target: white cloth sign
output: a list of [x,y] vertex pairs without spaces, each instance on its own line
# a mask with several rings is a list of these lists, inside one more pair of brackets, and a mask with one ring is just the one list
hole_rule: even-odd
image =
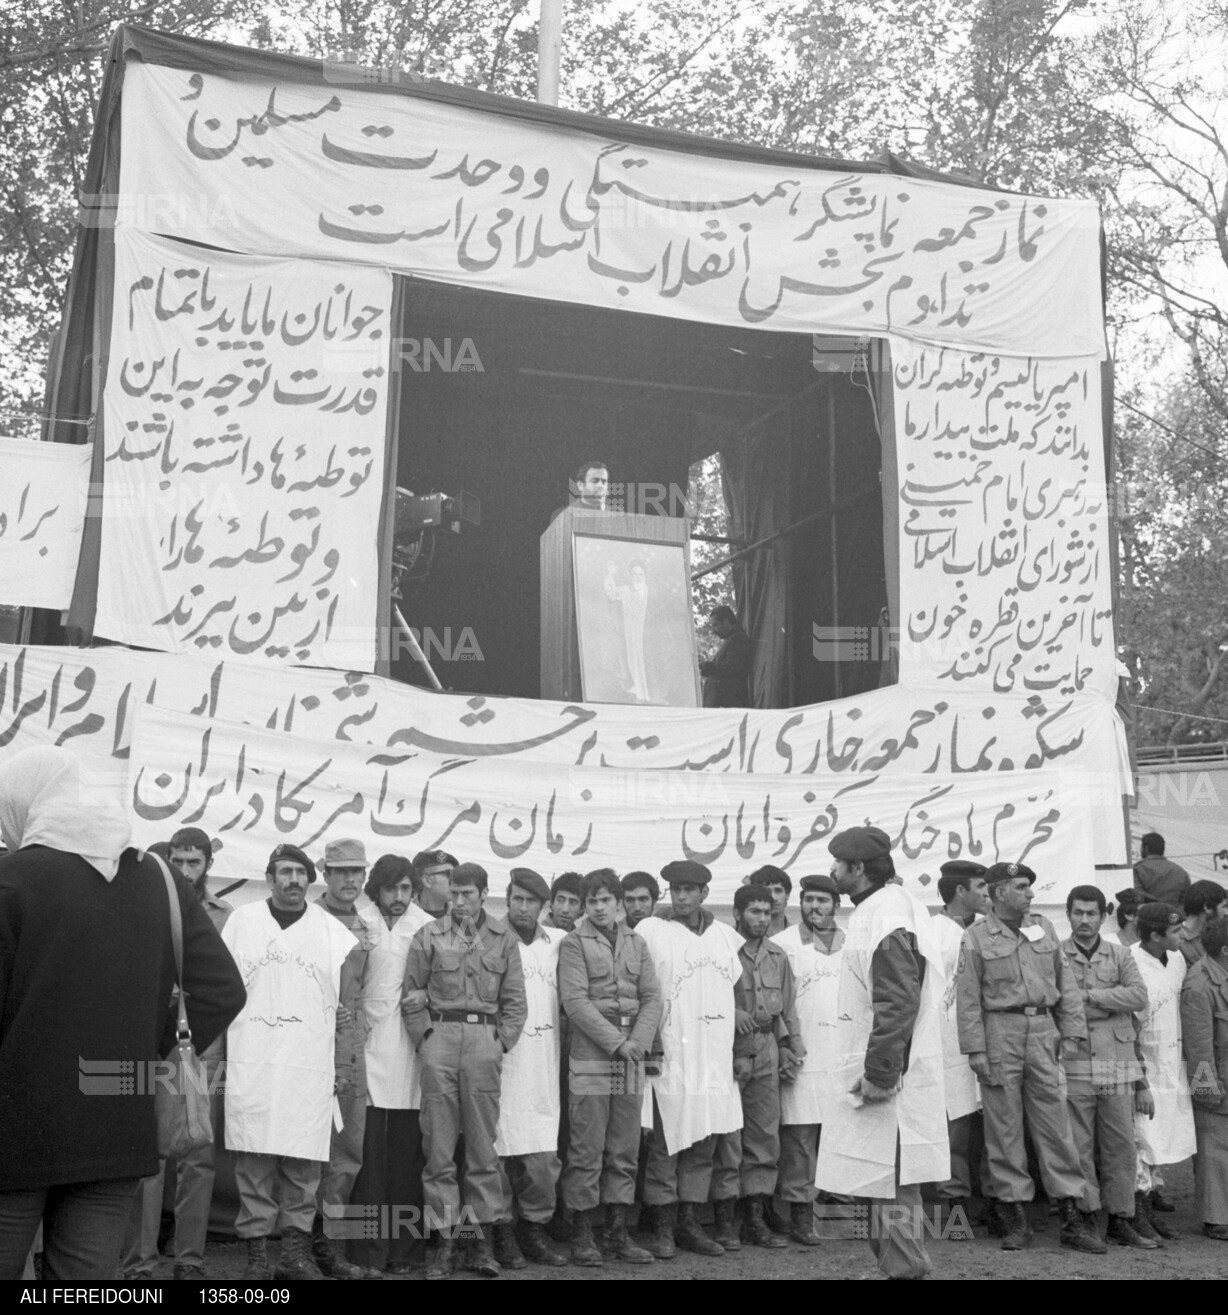
[[320,86],[216,75],[131,61],[124,72],[119,224],[251,252],[383,263],[408,274],[458,284],[702,321],[795,332],[896,333],[920,339],[1051,356],[1103,354],[1098,209],[1092,201],[1019,196],[897,176],[730,160],[638,145],[405,95],[376,94],[336,78]]
[[[641,921],[634,930],[646,943],[662,990],[663,1014],[659,1029],[664,1053],[661,1074],[650,1081],[659,1110],[668,1154],[673,1155],[712,1134],[729,1132],[742,1128],[741,1096],[732,1072],[735,1019],[734,988],[741,974],[739,951],[744,939],[737,932],[715,920],[699,936],[677,922],[654,917]],[[645,1100],[645,1126],[652,1126],[650,1099]]]
[[66,610],[71,602],[88,493],[93,444],[72,445],[0,438],[0,597],[0,605]]
[[1182,1050],[1180,997],[1187,966],[1181,952],[1168,952],[1166,966],[1136,944],[1129,949],[1148,989],[1148,1006],[1140,1015],[1139,1042],[1155,1107],[1154,1118],[1135,1114],[1135,1136],[1139,1160],[1151,1166],[1177,1164],[1195,1154],[1196,1144],[1192,1104]]
[[834,1079],[838,1057],[838,992],[843,954],[844,932],[837,932],[831,953],[827,953],[818,938],[803,943],[800,925],[793,925],[772,938],[788,955],[796,986],[796,1005],[801,1034],[807,1053],[795,1081],[780,1085],[781,1125],[823,1124],[827,1111],[838,1094]]
[[377,652],[379,523],[383,494],[391,277],[384,269],[208,252],[122,229],[116,233],[116,273],[109,369],[104,389],[105,452],[96,634],[125,643],[177,653],[201,651],[249,659],[370,671]]
[[941,955],[945,978],[942,1000],[941,1034],[944,1065],[944,1084],[947,1120],[955,1120],[981,1109],[979,1085],[969,1065],[967,1056],[960,1052],[956,1011],[956,972],[964,928],[940,911],[933,919],[932,927]]
[[311,902],[302,917],[283,930],[263,902],[236,908],[220,933],[242,976],[247,993],[246,1005],[227,1031],[227,1079],[225,1103],[226,1149],[328,1162],[334,1106],[334,1038],[342,962],[358,941],[339,921]]
[[376,906],[372,905],[358,911],[370,940],[363,990],[363,1006],[368,1028],[365,1050],[368,1098],[371,1105],[383,1109],[421,1109],[420,1072],[416,1053],[403,1024],[400,1007],[406,966],[411,941],[418,930],[432,921],[430,914],[413,903],[390,929]]
[[560,1039],[557,971],[559,944],[566,933],[560,929],[541,926],[533,943],[527,946],[517,937],[525,984],[528,1011],[524,1031],[514,1048],[503,1057],[499,1117],[495,1148],[499,1156],[519,1156],[557,1150],[560,1114]]
[[738,830],[764,860],[798,868],[828,861],[826,840],[849,825],[877,824],[899,838],[899,860],[904,877],[923,890],[912,855],[940,864],[951,849],[1027,855],[1044,847],[1065,870],[1086,871],[1092,852],[1077,793],[1067,798],[1017,772],[979,776],[962,790],[913,778],[876,777],[826,785],[806,776],[650,773],[651,781],[629,783],[625,774],[597,767],[577,767],[485,757],[464,760],[417,750],[383,750],[173,713],[148,705],[139,708],[130,769],[130,801],[137,840],[148,842],[182,825],[197,825],[224,841],[227,868],[246,873],[261,871],[274,837],[316,853],[332,836],[355,836],[379,850],[446,848],[502,872],[523,864],[551,873],[582,867],[659,868],[668,855],[709,864],[714,874],[712,898],[729,900],[751,861],[733,842]]
[[[855,907],[847,925],[839,997],[840,1031],[836,1080],[840,1094],[828,1116],[820,1142],[816,1186],[833,1193],[876,1198],[893,1198],[898,1183],[945,1182],[951,1174],[943,1088],[943,1061],[940,1014],[944,982],[942,960],[928,912],[897,885],[889,883]],[[912,933],[925,964],[920,1003],[901,1086],[889,1101],[857,1104],[848,1091],[864,1074],[864,1063],[873,1024],[873,954],[886,936],[898,928]]]
[[1116,697],[1118,681],[1113,633],[1106,477],[1104,465],[1099,362],[1095,359],[1044,361],[921,347],[893,337],[891,344],[899,497],[901,677],[911,685],[1035,698],[1037,710],[1090,691],[1111,702]]

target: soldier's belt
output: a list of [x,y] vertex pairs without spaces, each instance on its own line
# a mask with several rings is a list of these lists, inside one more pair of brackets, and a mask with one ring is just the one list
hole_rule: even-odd
[[987,1011],[1011,1014],[1024,1015],[1029,1017],[1050,1015],[1051,1011],[1049,1006],[1022,1005]]
[[486,1014],[474,1012],[447,1011],[439,1012],[432,1010],[427,1011],[432,1022],[471,1024],[479,1024],[496,1025],[496,1016],[492,1014]]

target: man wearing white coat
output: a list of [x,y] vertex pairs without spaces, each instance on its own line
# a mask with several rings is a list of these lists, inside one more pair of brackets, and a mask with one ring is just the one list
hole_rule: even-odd
[[[964,931],[990,907],[985,866],[974,861],[959,859],[942,863],[937,887],[944,906],[931,923],[942,957],[945,979],[942,1007],[942,1044],[944,1060],[944,1085],[952,1177],[937,1187],[937,1195],[954,1210],[961,1207],[965,1213],[974,1188],[970,1153],[975,1123],[979,1125],[982,1103],[978,1081],[959,1045],[955,978]],[[972,1240],[970,1229],[952,1229],[947,1236],[954,1240]]]
[[[246,1279],[322,1278],[311,1257],[309,1242],[322,1170],[328,1161],[336,1101],[334,1047],[342,965],[357,942],[354,935],[318,905],[307,903],[307,886],[316,878],[313,862],[298,847],[284,843],[273,850],[266,871],[270,900],[237,908],[223,928],[222,938],[241,972],[248,1002],[227,1033],[226,1147],[235,1154],[235,1175],[240,1201],[235,1232],[248,1243]],[[267,1238],[279,1228],[283,1240],[276,1274],[268,1267]]]
[[645,1101],[645,1126],[652,1126],[644,1188],[645,1203],[656,1211],[653,1236],[645,1248],[659,1260],[675,1255],[675,1242],[700,1255],[721,1256],[725,1249],[706,1236],[695,1212],[709,1197],[717,1136],[743,1128],[741,1101],[733,1070],[735,1023],[735,986],[743,972],[739,954],[744,939],[702,907],[712,875],[704,865],[681,859],[664,866],[660,875],[669,888],[673,916],[645,918],[635,929],[648,948],[664,1002],[660,1031],[663,1048],[662,1069],[652,1083],[656,1118]]
[[841,898],[835,881],[828,875],[810,875],[800,878],[800,923],[777,934],[772,940],[787,953],[795,981],[797,1014],[806,1054],[792,1081],[781,1075],[781,1147],[777,1193],[790,1210],[789,1237],[802,1246],[817,1246],[821,1242],[814,1228],[813,1208],[819,1142],[822,1126],[835,1095],[832,1078],[837,1061],[838,989],[845,937],[834,919]]
[[928,913],[895,882],[888,835],[876,827],[855,827],[837,835],[827,846],[834,859],[832,878],[856,906],[847,926],[839,993],[838,1097],[826,1122],[819,1152],[817,1183],[820,1189],[865,1199],[871,1204],[870,1244],[882,1273],[891,1278],[922,1278],[933,1268],[920,1236],[921,1182],[944,1182],[950,1175],[945,1110],[941,1009],[944,980],[941,956]]
[[[507,921],[517,939],[524,980],[528,1014],[518,1045],[504,1058],[498,1128],[495,1140],[503,1195],[503,1218],[492,1227],[495,1259],[506,1268],[523,1269],[527,1259],[554,1267],[566,1265],[566,1257],[554,1248],[544,1227],[555,1214],[561,1165],[558,1149],[560,1109],[560,1003],[558,989],[559,944],[567,933],[537,921],[551,894],[543,876],[526,867],[511,869],[507,898]],[[520,1223],[518,1243],[514,1220],[518,1207]]]
[[[370,1269],[381,1268],[390,1275],[409,1274],[422,1254],[422,1175],[424,1164],[420,1118],[421,1094],[418,1058],[402,1022],[400,1007],[406,963],[411,941],[418,930],[433,920],[431,914],[413,902],[415,883],[412,861],[395,855],[382,855],[372,867],[364,892],[373,903],[359,912],[369,943],[365,977],[364,1000],[368,1031],[365,1050],[368,1101],[361,1168],[349,1201],[355,1206],[373,1205],[387,1207],[390,1238],[350,1242],[351,1258]],[[396,1215],[396,1207],[409,1212],[408,1217]]]
[[1188,966],[1180,949],[1181,913],[1173,906],[1155,903],[1140,905],[1136,919],[1140,940],[1130,948],[1147,988],[1148,1007],[1136,1015],[1138,1040],[1149,1088],[1135,1095],[1135,1137],[1138,1160],[1135,1205],[1136,1225],[1145,1236],[1174,1240],[1178,1234],[1153,1207],[1153,1196],[1163,1184],[1160,1166],[1178,1163],[1194,1155],[1196,1148],[1194,1113],[1183,1060],[1180,997]]

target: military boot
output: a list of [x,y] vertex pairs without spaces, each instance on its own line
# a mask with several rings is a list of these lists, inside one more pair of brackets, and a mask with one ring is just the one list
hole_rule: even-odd
[[1135,1197],[1135,1212],[1131,1222],[1134,1229],[1140,1237],[1153,1241],[1159,1249],[1163,1247],[1163,1241],[1152,1225],[1146,1207],[1146,1193],[1136,1190]]
[[1010,1203],[998,1202],[998,1218],[1003,1221],[1005,1228],[1000,1246],[1002,1250],[1011,1251],[1025,1250],[1031,1245],[1034,1235],[1026,1205],[1019,1202]]
[[273,1276],[275,1281],[292,1280],[322,1280],[324,1276],[312,1259],[309,1233],[300,1229],[288,1227],[283,1231],[279,1260]]
[[273,1279],[273,1271],[269,1260],[266,1237],[247,1238],[247,1258],[246,1267],[242,1276],[243,1280],[252,1282],[269,1281]]
[[627,1207],[622,1204],[609,1204],[606,1208],[606,1241],[612,1257],[628,1263],[639,1264],[652,1263],[654,1258],[650,1252],[634,1243],[628,1235],[626,1223]]
[[769,1204],[769,1199],[761,1195],[752,1195],[746,1199],[746,1220],[745,1227],[748,1240],[753,1244],[762,1248],[779,1249],[788,1246],[784,1239],[773,1234],[766,1221],[765,1214],[765,1204]]
[[574,1214],[574,1231],[572,1245],[572,1262],[577,1265],[588,1267],[601,1267],[604,1262],[593,1235],[592,1228],[592,1215],[598,1212],[576,1210]]
[[788,1237],[797,1244],[809,1247],[819,1246],[822,1242],[814,1227],[814,1205],[809,1202],[795,1202],[790,1204],[790,1219]]
[[709,1238],[703,1230],[697,1218],[695,1203],[681,1202],[679,1206],[678,1220],[675,1232],[678,1245],[696,1254],[715,1257],[725,1254],[725,1248]]
[[563,1267],[568,1263],[567,1257],[554,1246],[543,1224],[522,1220],[519,1229],[519,1244],[522,1255],[531,1262],[552,1267]]
[[437,1241],[435,1252],[426,1269],[425,1278],[429,1280],[434,1280],[450,1278],[453,1272],[455,1253],[455,1242],[450,1236],[440,1235]]
[[1157,1249],[1160,1245],[1158,1239],[1149,1238],[1136,1228],[1134,1217],[1114,1215],[1108,1219],[1106,1238],[1120,1245],[1147,1250]]
[[645,1249],[656,1259],[663,1260],[673,1258],[676,1254],[675,1223],[677,1211],[676,1204],[645,1208],[652,1211],[652,1231],[645,1239]]
[[492,1224],[494,1258],[502,1267],[512,1270],[520,1270],[527,1267],[528,1262],[519,1245],[513,1224],[509,1221]]
[[1060,1225],[1060,1232],[1059,1236],[1061,1244],[1088,1254],[1106,1254],[1108,1245],[1101,1240],[1093,1224],[1079,1211],[1077,1201],[1073,1198],[1064,1198],[1058,1202]]
[[1148,1193],[1136,1193],[1136,1220],[1139,1216],[1139,1204],[1151,1228],[1158,1237],[1166,1241],[1177,1240],[1180,1236],[1179,1232],[1159,1214],[1156,1213],[1154,1203]]
[[344,1255],[342,1244],[324,1235],[322,1221],[318,1219],[313,1224],[310,1247],[312,1258],[322,1275],[330,1279],[339,1280],[354,1280],[368,1278],[368,1272],[363,1267],[350,1263]]
[[714,1229],[714,1240],[726,1251],[740,1251],[740,1224],[737,1211],[738,1203],[737,1198],[725,1198],[713,1202]]
[[470,1242],[467,1268],[485,1277],[495,1278],[499,1276],[502,1268],[494,1255],[488,1235],[491,1226],[487,1225],[482,1228],[477,1237]]

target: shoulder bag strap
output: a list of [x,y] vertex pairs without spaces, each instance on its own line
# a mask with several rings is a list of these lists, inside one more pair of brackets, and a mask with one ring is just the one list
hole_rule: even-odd
[[185,994],[183,983],[183,938],[182,919],[177,886],[166,863],[158,854],[147,851],[148,856],[155,860],[162,874],[168,895],[171,931],[175,963],[178,1005],[177,1042],[181,1044],[191,1040],[191,1033],[187,1018]]

